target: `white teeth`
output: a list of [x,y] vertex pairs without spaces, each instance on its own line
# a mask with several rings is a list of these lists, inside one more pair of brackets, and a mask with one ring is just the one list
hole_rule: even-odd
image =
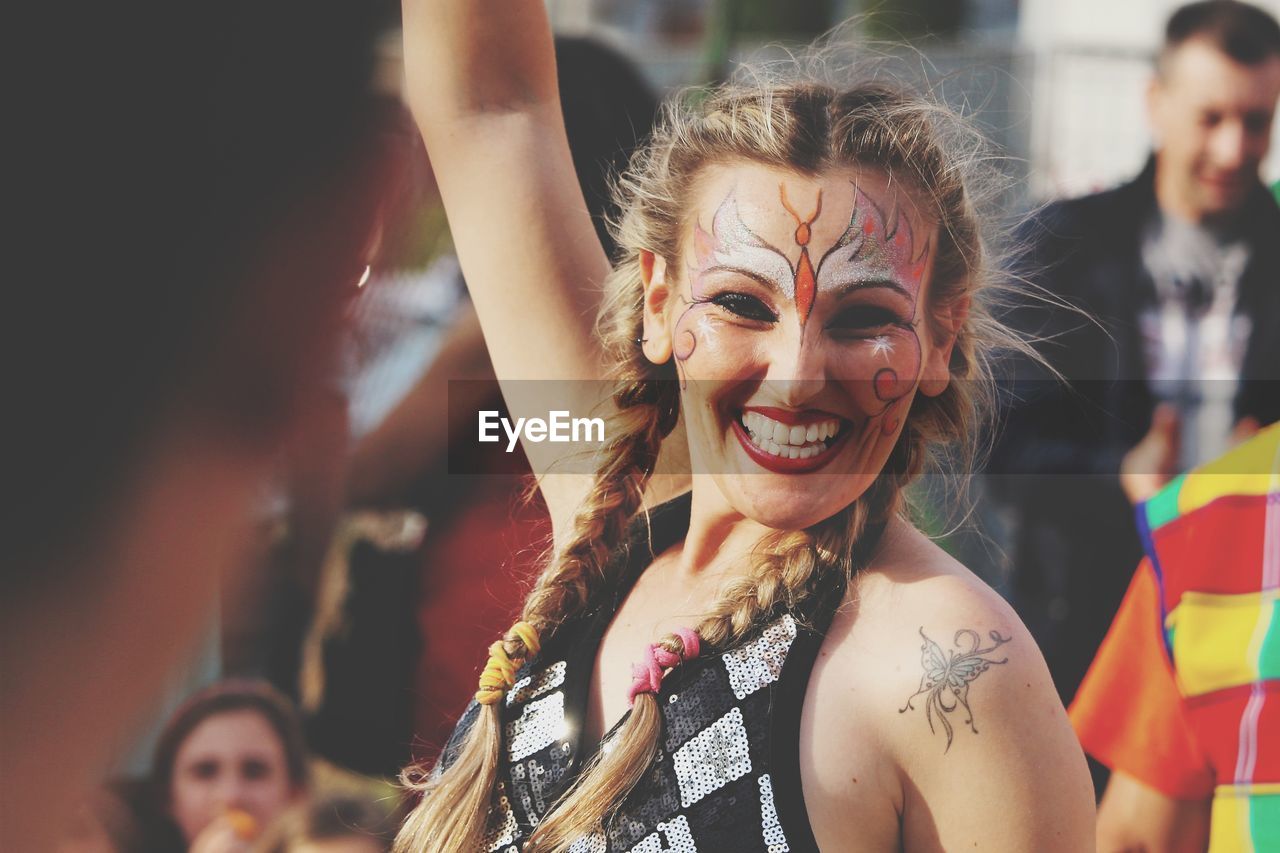
[[804,426],[783,424],[755,411],[745,411],[742,417],[742,424],[746,427],[750,441],[758,448],[772,455],[790,459],[806,459],[814,457],[826,450],[825,441],[839,433],[839,421],[834,419],[815,423]]

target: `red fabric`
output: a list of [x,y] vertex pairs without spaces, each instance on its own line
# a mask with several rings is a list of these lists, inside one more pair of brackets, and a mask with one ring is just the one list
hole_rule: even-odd
[[1216,782],[1214,771],[1195,737],[1164,648],[1157,586],[1150,562],[1145,559],[1135,574],[1118,613],[1068,712],[1085,751],[1113,769],[1120,770],[1174,798],[1199,799],[1211,796]]
[[[1247,684],[1192,698],[1186,701],[1187,716],[1205,753],[1217,771],[1220,785],[1234,782],[1240,743],[1240,731],[1255,685]],[[1253,780],[1280,780],[1280,682],[1266,681],[1256,685],[1264,697],[1259,712],[1257,731],[1258,741],[1254,756]]]
[[1154,531],[1153,538],[1164,572],[1164,593],[1167,611],[1172,609],[1187,591],[1215,594],[1257,593],[1260,574],[1259,557],[1264,551],[1266,502],[1254,496],[1233,495],[1220,498],[1184,516],[1173,520]]
[[475,692],[488,645],[510,627],[538,568],[551,534],[549,518],[541,501],[524,502],[521,497],[528,483],[525,477],[488,475],[468,478],[468,494],[460,499],[457,511],[431,522],[426,543],[417,612],[423,648],[414,685],[415,758],[430,762],[447,740],[460,714]]

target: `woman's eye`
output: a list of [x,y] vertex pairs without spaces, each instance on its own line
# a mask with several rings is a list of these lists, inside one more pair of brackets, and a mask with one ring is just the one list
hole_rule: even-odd
[[217,762],[207,761],[202,761],[191,765],[189,772],[192,777],[201,780],[210,780],[214,778],[218,775],[219,769]]
[[846,309],[839,313],[830,324],[830,328],[837,331],[877,330],[890,325],[900,325],[905,322],[897,313],[887,308],[878,306],[859,306]]
[[726,292],[713,297],[710,301],[720,307],[744,319],[760,322],[774,322],[779,318],[766,304],[756,297],[736,292]]
[[245,779],[254,780],[265,779],[270,773],[271,767],[264,762],[251,760],[244,763],[242,767],[242,773]]

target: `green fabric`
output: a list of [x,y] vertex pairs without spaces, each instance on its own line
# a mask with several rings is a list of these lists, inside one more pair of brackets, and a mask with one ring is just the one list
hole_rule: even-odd
[[1147,502],[1145,508],[1149,530],[1154,531],[1178,516],[1178,497],[1187,475],[1183,474],[1178,476]]
[[1267,679],[1280,678],[1280,602],[1272,601],[1271,606],[1272,612],[1270,618],[1270,622],[1259,653],[1258,668],[1260,678]]
[[1276,850],[1280,844],[1280,795],[1272,794],[1250,796],[1249,810],[1250,826],[1254,850],[1260,851]]

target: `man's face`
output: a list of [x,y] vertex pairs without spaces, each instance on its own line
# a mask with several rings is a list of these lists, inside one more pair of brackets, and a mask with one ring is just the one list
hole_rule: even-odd
[[1170,53],[1159,78],[1152,85],[1149,107],[1152,125],[1160,146],[1157,156],[1158,184],[1162,206],[1194,221],[1238,210],[1255,180],[1269,147],[1273,119],[1280,93],[1280,56],[1252,65],[1240,64],[1205,41],[1192,39]]

